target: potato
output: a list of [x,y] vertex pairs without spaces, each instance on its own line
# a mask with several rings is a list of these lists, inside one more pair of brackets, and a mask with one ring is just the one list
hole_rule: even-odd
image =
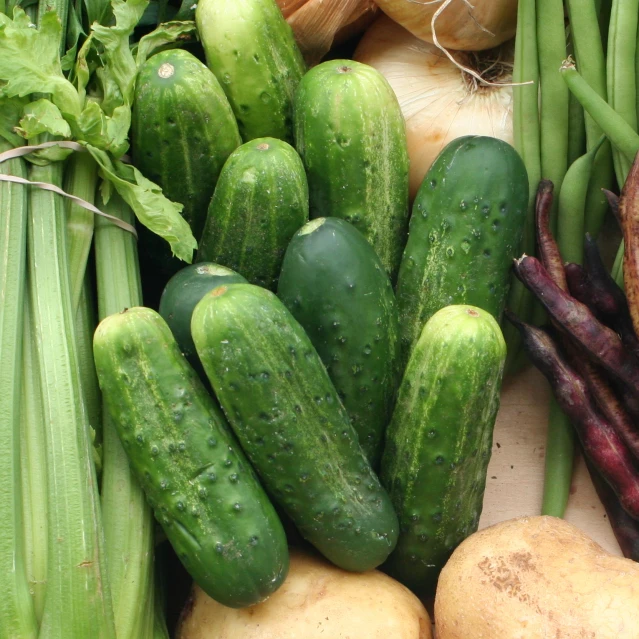
[[627,559],[611,555],[578,529],[561,519],[540,516],[506,521],[471,535],[454,552],[441,573],[437,588],[434,611],[437,639],[541,639],[639,639],[639,564]]
[[431,624],[428,614],[418,599],[404,586],[380,572],[350,573],[333,566],[324,559],[292,550],[288,577],[278,591],[263,603],[245,609],[232,609],[215,602],[196,587],[183,613],[176,639],[431,639]]

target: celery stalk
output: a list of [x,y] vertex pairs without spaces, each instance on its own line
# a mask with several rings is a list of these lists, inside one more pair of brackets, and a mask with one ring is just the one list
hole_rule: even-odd
[[[144,639],[152,637],[153,619],[151,614],[146,628],[138,628],[140,613],[153,598],[153,517],[142,490],[130,471],[128,461],[113,425],[105,413],[103,423],[103,460],[102,501],[109,577],[112,590],[113,606],[118,639]],[[100,319],[129,307],[142,304],[142,298],[136,240],[131,233],[119,228],[105,218],[96,218],[95,245],[98,300],[98,310]],[[104,210],[133,225],[135,219],[130,209],[117,194],[113,194]]]
[[[86,267],[93,236],[95,214],[85,209],[72,201],[67,200],[67,221],[69,264],[73,308],[77,310],[85,277]],[[91,156],[87,153],[74,153],[69,159],[65,172],[65,191],[93,204],[97,180],[97,165]]]
[[35,348],[35,337],[31,315],[29,296],[25,295],[23,356],[23,376],[21,426],[21,466],[25,541],[24,550],[29,587],[33,596],[37,623],[40,624],[42,618],[46,588],[48,546],[47,538],[48,524],[47,480],[45,431],[39,373]]
[[[82,394],[68,267],[66,223],[62,198],[47,191],[33,189],[30,194],[30,211],[28,227],[28,275],[38,367],[40,375],[47,455],[48,525],[48,551],[47,584],[39,639],[115,639],[115,634],[108,583],[105,578],[101,521],[95,472],[92,461],[88,421]],[[62,168],[59,164],[31,168],[29,179],[61,185]]]
[[102,464],[101,455],[102,424],[101,405],[101,396],[93,356],[92,343],[97,321],[94,297],[90,279],[87,275],[84,280],[80,293],[79,303],[75,318],[76,333],[82,386],[90,427],[93,457],[98,477],[100,477]]
[[[33,602],[29,591],[23,549],[23,523],[20,472],[20,390],[22,355],[23,318],[25,287],[27,212],[28,204],[26,187],[6,182],[0,182],[0,276],[0,382],[0,484],[0,594],[0,627],[3,637],[29,639],[37,637],[37,626]],[[11,160],[0,165],[0,172],[26,177],[26,168],[22,160]],[[0,141],[0,152],[10,148],[8,144]]]

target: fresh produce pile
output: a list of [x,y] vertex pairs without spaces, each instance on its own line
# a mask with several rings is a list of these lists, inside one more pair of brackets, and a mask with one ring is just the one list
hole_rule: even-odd
[[[638,0],[477,0],[475,7],[465,0],[202,0],[174,5],[168,0],[0,0],[0,593],[0,639],[254,639],[333,636],[427,639],[433,635],[427,607],[433,602],[438,638],[553,636],[637,637],[636,563],[639,557],[639,230],[638,90]],[[504,374],[514,374],[528,360],[544,373],[553,389],[542,516],[511,520],[478,533]],[[612,557],[563,520],[572,472],[573,432],[577,436],[625,558]],[[618,220],[623,238],[615,265],[608,264],[597,238],[607,218]],[[609,584],[596,597],[585,585],[596,572]],[[176,573],[192,594],[176,595]]]

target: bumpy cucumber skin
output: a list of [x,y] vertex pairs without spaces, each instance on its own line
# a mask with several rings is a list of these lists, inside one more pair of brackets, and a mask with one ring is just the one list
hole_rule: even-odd
[[243,275],[250,283],[274,290],[287,246],[295,232],[308,220],[309,212],[307,179],[301,159],[293,147],[283,141],[272,138],[258,138],[241,146],[233,152],[225,164],[209,207],[206,223],[197,256],[197,261],[209,261],[225,265]]
[[257,603],[272,594],[284,580],[288,569],[288,552],[285,534],[276,513],[224,418],[181,353],[168,327],[159,314],[149,308],[135,307],[101,321],[94,338],[95,361],[104,401],[116,427],[132,468],[170,542],[191,576],[213,598],[227,606],[242,607]]
[[318,355],[304,330],[274,294],[265,289],[245,284],[233,284],[217,289],[203,298],[193,313],[192,333],[198,352],[217,397],[242,446],[271,496],[294,522],[301,534],[332,562],[343,569],[354,571],[370,570],[383,562],[395,546],[398,531],[397,519],[389,498],[372,469],[358,441],[357,435]]
[[396,290],[399,307],[403,360],[407,361],[412,347],[419,337],[425,322],[438,310],[451,304],[467,304],[477,306],[489,312],[500,320],[508,293],[512,261],[518,254],[523,231],[529,187],[526,169],[515,149],[504,141],[484,136],[465,136],[453,141],[446,146],[427,173],[415,199],[407,243],[402,260]]
[[434,592],[439,573],[455,547],[476,530],[481,512],[488,464],[491,456],[493,430],[498,409],[506,348],[500,328],[493,316],[479,308],[465,305],[453,305],[440,310],[427,323],[413,351],[400,387],[397,403],[388,430],[382,461],[381,480],[390,493],[400,522],[400,537],[396,548],[382,569],[420,595],[431,596]]
[[340,217],[355,225],[375,249],[394,283],[406,240],[409,211],[409,164],[404,120],[394,92],[384,77],[372,67],[350,60],[331,60],[316,66],[303,77],[296,95],[294,117],[296,147],[302,158],[308,175],[311,217]]
[[399,351],[399,323],[397,306],[391,283],[376,253],[360,232],[351,224],[338,218],[319,218],[301,228],[288,245],[278,285],[278,296],[305,330],[321,358],[357,433],[361,444],[374,469],[378,467],[385,428],[390,420],[394,399],[400,379],[398,363]]
[[147,178],[159,184],[168,198],[184,205],[183,216],[190,225],[196,238],[200,237],[206,217],[206,211],[222,168],[228,157],[241,143],[238,127],[227,99],[215,76],[194,56],[185,50],[171,49],[155,55],[145,62],[138,74],[133,111],[133,162]]
[[227,95],[236,117],[242,138],[246,142],[255,138],[272,137],[292,142],[292,104],[299,81],[306,71],[306,66],[291,29],[274,0],[199,0],[195,15],[199,35],[206,55],[207,65],[217,77]]
[[190,327],[192,314],[195,307],[205,294],[217,287],[227,283],[246,282],[245,278],[232,270],[214,263],[205,262],[187,266],[174,275],[167,284],[160,299],[159,312],[168,325],[182,352],[192,367],[206,379],[205,374],[198,357],[191,335]]

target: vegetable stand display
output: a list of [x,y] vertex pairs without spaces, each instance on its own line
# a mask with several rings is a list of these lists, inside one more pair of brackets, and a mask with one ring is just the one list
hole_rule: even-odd
[[[637,639],[639,563],[639,0],[140,0],[0,0],[0,479],[0,639],[304,639],[337,638],[457,639],[479,624],[486,639],[550,636]],[[582,586],[590,567],[604,576],[596,592]]]

